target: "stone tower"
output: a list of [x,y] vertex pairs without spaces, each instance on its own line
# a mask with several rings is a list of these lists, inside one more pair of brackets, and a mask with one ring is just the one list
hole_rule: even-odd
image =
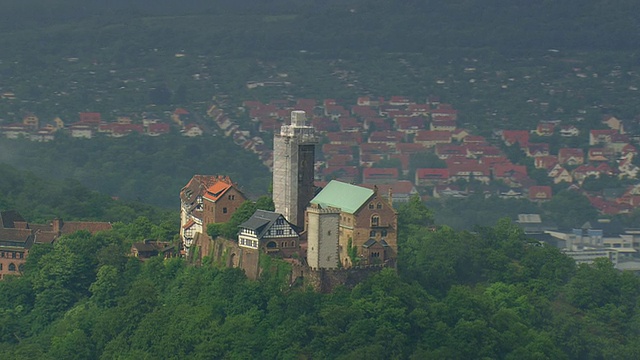
[[288,221],[302,229],[304,225],[304,212],[309,203],[314,196],[314,176],[315,146],[318,142],[313,127],[306,124],[306,116],[304,111],[292,111],[291,116],[291,124],[282,126],[279,134],[274,135],[273,188],[273,199],[276,212],[283,214]]
[[330,207],[322,209],[319,205],[313,204],[307,208],[308,224],[308,238],[307,259],[309,267],[315,270],[320,269],[334,269],[338,267],[339,261],[339,233],[340,209]]

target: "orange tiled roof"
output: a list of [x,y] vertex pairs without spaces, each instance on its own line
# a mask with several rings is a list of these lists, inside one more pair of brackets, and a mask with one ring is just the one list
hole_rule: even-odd
[[208,199],[213,201],[217,201],[231,186],[232,185],[223,181],[219,181],[212,185],[213,186],[208,187],[204,195],[204,197]]

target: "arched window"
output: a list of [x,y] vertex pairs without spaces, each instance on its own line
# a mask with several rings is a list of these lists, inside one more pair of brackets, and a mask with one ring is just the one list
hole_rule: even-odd
[[371,202],[368,206],[369,209],[374,209],[374,204],[372,203]]
[[272,242],[267,243],[267,248],[276,248],[277,246],[277,245],[274,241],[270,241]]
[[16,271],[16,266],[14,265],[16,264],[10,263],[8,267],[8,270],[12,272]]
[[371,220],[371,226],[379,226],[379,217],[376,213],[376,215],[372,215]]
[[378,209],[382,209],[382,205],[379,201],[376,205],[377,210]]

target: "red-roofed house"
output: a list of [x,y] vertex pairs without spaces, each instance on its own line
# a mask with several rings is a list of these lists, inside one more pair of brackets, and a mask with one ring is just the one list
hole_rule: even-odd
[[379,117],[368,117],[364,119],[364,129],[371,131],[391,131],[393,128],[391,121],[387,119]]
[[395,145],[403,141],[405,137],[404,133],[397,131],[376,131],[371,133],[368,140],[369,143],[383,143],[388,145],[392,148],[395,148]]
[[502,130],[502,139],[507,146],[511,146],[515,144],[515,143],[519,143],[521,148],[526,148],[529,144],[529,139],[530,135],[528,131],[524,130]]
[[348,183],[354,183],[357,179],[359,174],[358,167],[354,166],[341,166],[337,167],[328,167],[322,170],[322,174],[324,179],[328,181],[331,180],[337,180]]
[[558,164],[558,159],[556,156],[548,155],[550,156],[546,156],[536,157],[534,159],[534,166],[538,169],[545,169],[549,170],[550,169],[557,164]]
[[196,233],[206,233],[207,224],[228,222],[233,214],[242,203],[248,200],[228,176],[206,175],[194,175],[187,185],[181,189],[180,193],[181,205],[181,228],[180,235],[186,249],[190,248]]
[[456,121],[457,119],[457,110],[454,109],[449,106],[443,106],[443,103],[436,108],[431,111],[431,116],[433,121],[440,120],[447,120]]
[[467,147],[462,145],[454,144],[446,144],[442,143],[437,145],[436,143],[434,152],[439,158],[444,160],[453,156],[467,156]]
[[605,145],[611,143],[612,137],[618,134],[618,130],[606,129],[604,130],[591,130],[589,138],[589,145],[592,146],[600,144]]
[[374,109],[368,106],[352,106],[351,109],[351,114],[359,118],[376,117],[378,114],[377,110]]
[[564,182],[569,183],[569,184],[573,182],[573,179],[571,175],[566,168],[559,164],[557,164],[549,171],[548,176],[549,177],[553,178],[554,184],[558,184],[564,181]]
[[333,132],[326,133],[326,135],[330,143],[335,144],[343,144],[352,146],[356,146],[362,143],[362,137],[360,133]]
[[414,143],[420,143],[427,147],[432,147],[437,144],[446,143],[451,143],[452,139],[451,136],[451,132],[447,131],[430,131],[424,130],[426,131],[418,131],[414,138]]
[[331,155],[326,161],[327,167],[344,166],[349,166],[353,165],[353,159],[354,161],[353,155],[349,154],[346,154],[342,155]]
[[421,153],[425,152],[427,148],[422,144],[416,143],[399,143],[397,144],[396,145],[396,152],[400,154],[405,154],[409,155]]
[[410,181],[406,180],[402,180],[389,184],[361,184],[361,186],[373,189],[377,188],[378,194],[388,199],[390,194],[393,203],[399,203],[408,202],[412,196],[419,194],[414,185]]
[[578,136],[580,132],[578,128],[576,126],[572,125],[564,125],[560,127],[560,135],[563,137],[571,137]]
[[362,130],[362,124],[355,119],[356,118],[348,117],[341,117],[338,121],[340,131],[345,132],[361,132]]
[[573,166],[576,165],[580,165],[584,163],[584,151],[579,148],[561,148],[559,150],[557,159],[560,164]]
[[407,107],[407,111],[411,113],[413,117],[414,116],[425,116],[429,115],[430,111],[430,105],[426,104],[409,104]]
[[530,143],[526,148],[526,155],[530,157],[548,156],[549,154],[549,144],[545,143]]
[[600,173],[596,167],[591,165],[582,165],[573,170],[572,175],[574,181],[580,184],[588,177],[593,176],[599,179]]
[[389,104],[395,106],[400,106],[409,105],[411,102],[409,98],[402,96],[392,96],[389,101]]
[[504,181],[507,185],[512,186],[521,186],[528,179],[527,170],[526,166],[522,165],[504,164],[496,164],[493,168],[493,175],[494,179]]
[[322,147],[322,152],[325,156],[336,155],[353,155],[354,151],[352,146],[341,144],[323,144]]
[[552,122],[539,122],[536,128],[535,133],[540,136],[550,136],[554,134],[556,124]]
[[152,136],[158,136],[164,134],[166,134],[170,132],[170,125],[166,123],[156,122],[158,123],[152,123],[147,126],[147,135]]
[[82,112],[80,113],[79,114],[79,122],[85,124],[90,125],[96,127],[100,124],[102,120],[101,118],[101,114],[97,112]]
[[466,144],[485,145],[487,142],[485,138],[485,137],[477,135],[468,135],[462,140],[464,144]]
[[399,173],[397,168],[363,168],[362,175],[363,183],[376,184],[387,184],[392,183],[398,181]]
[[443,119],[433,119],[430,124],[430,130],[435,131],[447,131],[451,132],[455,131],[457,126],[455,120]]
[[203,133],[203,131],[198,124],[193,123],[191,124],[186,124],[183,129],[182,131],[182,135],[184,136],[193,137],[201,136]]
[[315,117],[310,120],[312,125],[315,129],[317,133],[322,133],[339,132],[339,126],[337,122],[329,118],[325,117]]
[[528,190],[528,197],[530,201],[538,202],[542,202],[546,201],[551,200],[552,196],[552,188],[549,186],[531,186]]
[[415,186],[431,186],[443,184],[447,183],[449,180],[449,170],[445,168],[417,168],[415,175]]
[[613,155],[611,151],[611,150],[604,148],[590,148],[588,151],[588,161],[591,162],[606,162],[610,161],[610,160]]
[[483,182],[481,183],[488,184],[490,181],[490,170],[483,165],[478,163],[474,164],[469,164],[453,165],[448,167],[449,171],[450,181],[454,181],[462,179],[469,181],[473,180]]
[[424,130],[426,126],[426,119],[422,117],[411,117],[407,118],[401,117],[403,118],[395,118],[396,129],[406,134],[411,134],[415,133],[420,130]]

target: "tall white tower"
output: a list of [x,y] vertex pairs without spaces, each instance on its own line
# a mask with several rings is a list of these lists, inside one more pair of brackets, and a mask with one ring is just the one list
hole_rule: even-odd
[[304,228],[304,212],[309,203],[314,196],[314,176],[315,146],[318,141],[313,127],[306,124],[306,115],[304,111],[292,111],[291,116],[291,124],[282,126],[279,134],[274,135],[273,188],[273,199],[276,213],[282,213],[289,222],[296,225],[300,228]]
[[307,208],[308,220],[308,230],[307,259],[309,267],[315,270],[320,269],[333,269],[337,268],[340,262],[339,255],[339,226],[341,209],[329,207],[327,208],[322,208],[318,205],[313,204]]

